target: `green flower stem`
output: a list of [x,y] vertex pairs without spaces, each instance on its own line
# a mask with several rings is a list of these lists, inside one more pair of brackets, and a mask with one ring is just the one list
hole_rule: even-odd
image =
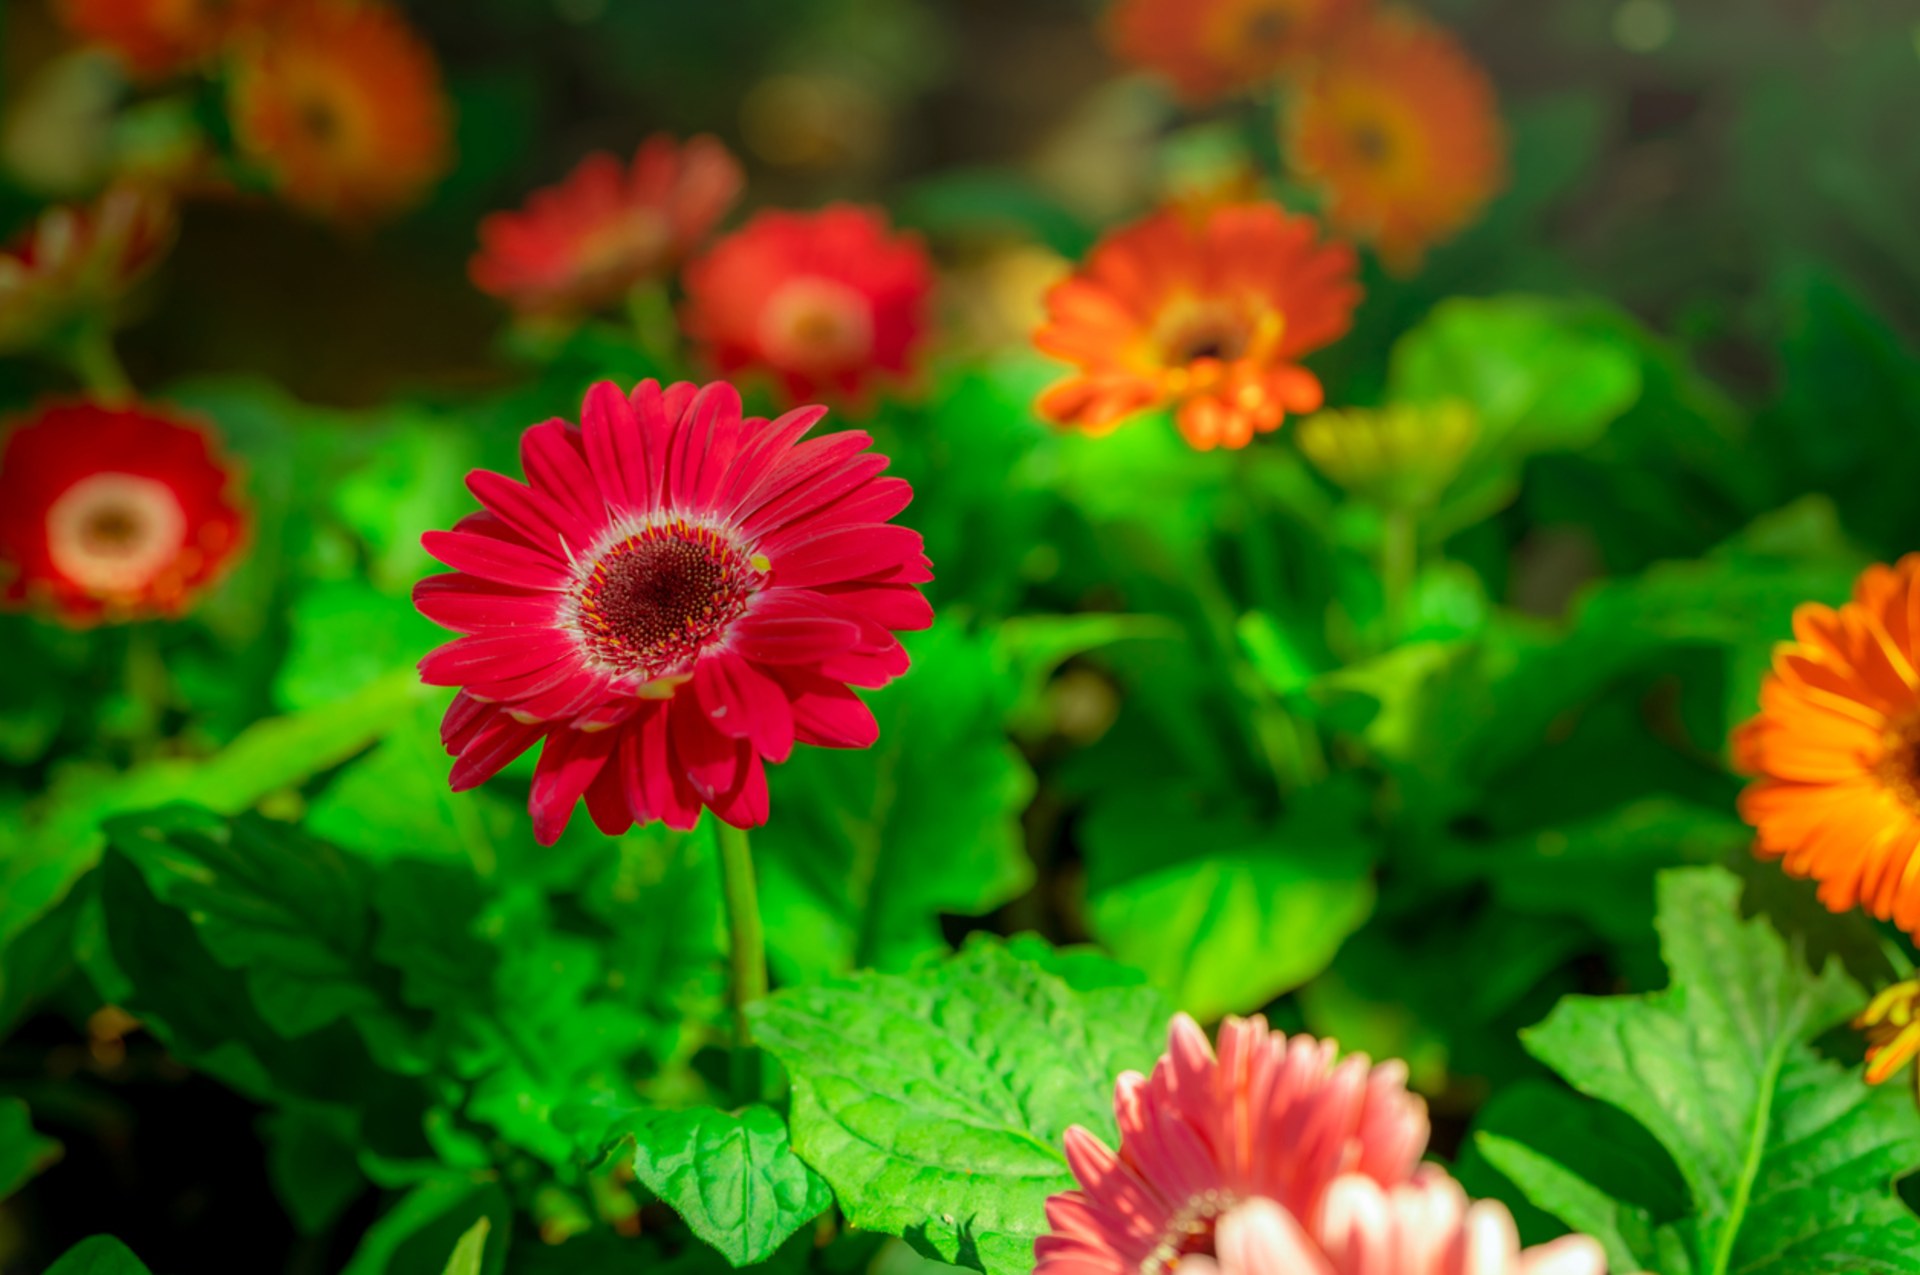
[[768,985],[764,940],[748,832],[720,821],[718,835],[730,948],[730,989],[734,1026],[734,1083],[740,1097],[750,1100],[757,1096],[757,1065],[753,1053],[747,1006],[767,995]]
[[1416,575],[1418,551],[1418,530],[1412,515],[1404,509],[1393,509],[1384,514],[1381,547],[1381,572],[1385,627],[1388,645],[1395,644],[1404,633],[1407,607]]
[[133,399],[133,387],[116,353],[111,335],[104,325],[91,325],[66,347],[67,362],[77,378],[92,397],[107,403],[123,403]]

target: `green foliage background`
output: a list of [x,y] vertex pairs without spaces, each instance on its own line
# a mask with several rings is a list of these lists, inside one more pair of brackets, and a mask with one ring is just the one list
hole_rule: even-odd
[[[1408,1064],[1436,1114],[1436,1148],[1475,1193],[1509,1201],[1530,1240],[1578,1227],[1600,1237],[1620,1273],[1910,1271],[1920,1227],[1894,1186],[1920,1163],[1920,1121],[1903,1086],[1867,1090],[1844,1019],[1909,964],[1907,943],[1748,862],[1724,748],[1798,602],[1841,600],[1859,568],[1920,547],[1919,159],[1920,27],[1894,0],[1437,0],[1430,6],[1490,67],[1512,136],[1512,186],[1410,280],[1369,269],[1355,333],[1313,360],[1335,405],[1463,400],[1482,418],[1482,442],[1418,527],[1419,569],[1403,608],[1389,608],[1378,564],[1387,520],[1320,478],[1282,433],[1238,454],[1195,455],[1157,418],[1097,440],[1048,432],[1029,407],[1048,377],[995,270],[1035,249],[1071,257],[1211,155],[1273,165],[1270,101],[1189,117],[1105,59],[1094,4],[909,0],[426,0],[406,7],[444,59],[459,115],[459,165],[425,209],[380,233],[342,236],[266,206],[196,205],[122,347],[145,392],[213,420],[244,465],[258,530],[242,568],[186,622],[80,632],[0,617],[0,1271],[97,1275],[237,1269],[365,1275],[594,1275],[639,1270],[908,1275],[923,1261],[1023,1272],[1046,1194],[1069,1184],[1058,1140],[1071,1122],[1111,1134],[1111,1079],[1156,1057],[1170,1012],[1252,1013]],[[525,761],[475,793],[450,794],[436,728],[445,701],[411,673],[438,634],[406,601],[428,562],[417,537],[468,512],[467,469],[513,470],[519,430],[574,409],[589,381],[687,373],[676,351],[609,319],[545,344],[517,337],[462,277],[474,222],[602,146],[624,151],[653,129],[716,131],[746,156],[755,206],[870,199],[924,234],[944,266],[941,340],[917,391],[881,400],[863,422],[914,488],[940,622],[911,643],[915,671],[871,698],[882,738],[865,753],[806,752],[773,773],[773,823],[755,838],[776,993],[755,1012],[768,1100],[743,1103],[726,1071],[725,933],[712,828],[602,838],[581,818],[551,851],[529,837]],[[837,85],[820,156],[783,161],[754,105],[782,75]],[[4,92],[14,101],[61,40],[39,0],[5,0]],[[24,358],[0,363],[0,405],[11,415],[72,385]],[[9,223],[56,194],[15,180],[0,195]],[[1650,10],[1671,27],[1652,49],[1631,34]]]

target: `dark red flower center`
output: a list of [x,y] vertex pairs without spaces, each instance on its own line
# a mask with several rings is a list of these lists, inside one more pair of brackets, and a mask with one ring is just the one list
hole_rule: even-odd
[[649,680],[684,672],[693,659],[724,636],[764,580],[765,565],[744,553],[724,532],[678,519],[644,527],[605,547],[577,588],[574,603],[575,624],[592,660],[608,670]]

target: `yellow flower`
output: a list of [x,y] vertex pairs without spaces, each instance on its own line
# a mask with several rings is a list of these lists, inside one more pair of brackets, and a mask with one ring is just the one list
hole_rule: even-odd
[[1299,425],[1296,436],[1300,450],[1321,474],[1356,497],[1389,509],[1412,510],[1433,504],[1456,475],[1479,436],[1478,418],[1469,406],[1456,400],[1434,404],[1399,404],[1376,409],[1349,409],[1320,412]]
[[[1920,1005],[1920,979],[1909,979],[1885,988],[1853,1022],[1854,1027],[1864,1034],[1868,1042],[1866,1079],[1869,1084],[1880,1084],[1897,1073],[1920,1052],[1920,1015],[1916,1015],[1916,1007]],[[1920,1071],[1916,1071],[1916,1082],[1920,1082]]]

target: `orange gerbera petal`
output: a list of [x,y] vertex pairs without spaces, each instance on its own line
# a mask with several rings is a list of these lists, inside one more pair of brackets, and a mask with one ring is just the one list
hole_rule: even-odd
[[236,142],[285,198],[309,211],[346,220],[360,220],[396,212],[417,201],[450,164],[449,108],[434,55],[397,12],[372,0],[298,0],[274,22],[239,43],[230,104]]
[[1300,64],[1328,42],[1332,32],[1362,10],[1365,0],[1122,0],[1112,10],[1108,26],[1109,40],[1118,58],[1165,77],[1184,101],[1200,106]]
[[1837,912],[1856,906],[1920,934],[1920,735],[1920,653],[1913,616],[1920,605],[1920,553],[1891,566],[1872,566],[1857,582],[1852,600],[1837,609],[1807,603],[1794,616],[1795,641],[1780,644],[1760,692],[1761,712],[1736,730],[1731,743],[1736,764],[1757,779],[1740,796],[1740,813],[1757,830],[1756,852],[1782,860],[1787,872],[1819,880],[1821,901]]
[[1317,378],[1297,364],[1300,357],[1345,335],[1360,294],[1353,251],[1344,244],[1322,242],[1313,221],[1267,203],[1219,207],[1198,218],[1168,208],[1104,237],[1073,276],[1055,285],[1046,298],[1048,317],[1034,338],[1037,349],[1076,366],[1075,373],[1040,395],[1035,408],[1047,421],[1093,434],[1106,433],[1140,410],[1171,406],[1182,435],[1197,449],[1243,447],[1258,433],[1276,430],[1288,414],[1317,410],[1324,398]]
[[281,0],[60,0],[56,10],[64,23],[83,40],[110,50],[136,75],[145,78],[162,76],[196,66],[218,51],[235,33],[274,7]]
[[1296,169],[1323,189],[1331,222],[1343,232],[1374,245],[1390,268],[1405,272],[1417,267],[1426,250],[1467,226],[1505,181],[1505,139],[1492,86],[1483,71],[1447,32],[1405,11],[1388,11],[1354,27],[1302,77],[1290,114],[1290,154]]

